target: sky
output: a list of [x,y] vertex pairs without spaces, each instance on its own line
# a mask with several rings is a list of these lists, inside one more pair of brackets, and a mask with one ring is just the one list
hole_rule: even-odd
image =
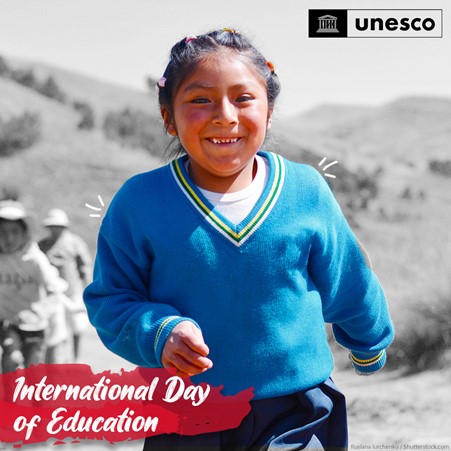
[[[274,1],[254,0],[229,0],[225,2],[214,2],[210,0],[173,0],[165,1],[143,0],[0,0],[0,56],[16,57],[48,63],[122,85],[145,90],[145,77],[159,78],[165,68],[171,46],[186,35],[200,34],[217,28],[232,27],[249,36],[255,45],[275,66],[282,85],[282,92],[275,110],[282,117],[290,117],[324,103],[379,105],[407,95],[427,95],[451,97],[451,37],[447,35],[447,26],[451,21],[451,3],[447,0],[281,0]],[[443,9],[444,36],[440,38],[392,38],[316,39],[308,37],[308,9],[324,9],[328,8],[356,9]]]

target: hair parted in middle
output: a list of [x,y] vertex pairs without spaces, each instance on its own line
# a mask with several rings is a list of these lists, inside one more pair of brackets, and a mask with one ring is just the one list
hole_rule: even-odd
[[172,119],[174,117],[173,104],[175,95],[183,82],[195,69],[198,63],[204,58],[213,53],[227,50],[235,53],[241,57],[247,58],[257,72],[266,83],[268,104],[269,109],[273,109],[277,97],[280,91],[280,84],[273,65],[256,49],[246,37],[231,28],[225,28],[196,36],[190,35],[177,42],[171,49],[169,62],[162,76],[157,84],[158,97],[160,108],[165,108]]

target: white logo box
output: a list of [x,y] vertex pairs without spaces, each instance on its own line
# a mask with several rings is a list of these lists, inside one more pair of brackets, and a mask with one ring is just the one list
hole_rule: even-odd
[[368,9],[348,9],[348,37],[352,37],[363,38],[361,37],[413,38],[417,37],[424,38],[442,38],[443,29],[442,24],[443,10],[439,9],[416,9],[412,10],[402,9],[376,9],[372,10]]

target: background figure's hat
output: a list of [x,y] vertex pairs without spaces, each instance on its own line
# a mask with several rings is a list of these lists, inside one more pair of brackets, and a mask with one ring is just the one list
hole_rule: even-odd
[[47,227],[48,226],[55,226],[68,227],[70,222],[68,217],[65,211],[61,209],[55,208],[56,209],[51,209],[48,213],[47,217],[43,221],[43,225]]
[[3,219],[11,221],[22,221],[26,228],[27,242],[31,239],[35,231],[35,223],[31,215],[27,211],[22,203],[14,200],[4,200],[0,202],[0,219]]
[[10,200],[0,201],[0,218],[13,221],[26,219],[28,215],[27,214],[24,206],[20,203],[16,201]]

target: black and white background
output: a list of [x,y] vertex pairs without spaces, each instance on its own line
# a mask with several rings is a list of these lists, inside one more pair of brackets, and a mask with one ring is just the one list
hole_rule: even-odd
[[[70,214],[74,230],[87,240],[93,253],[100,221],[85,204],[101,207],[98,195],[105,204],[102,214],[117,189],[131,175],[165,163],[164,150],[167,145],[152,84],[163,72],[171,45],[185,36],[228,26],[247,34],[274,65],[283,86],[266,146],[294,160],[311,164],[321,171],[328,163],[339,162],[326,170],[336,178],[326,177],[356,233],[370,253],[373,265],[386,291],[397,332],[396,341],[390,349],[388,367],[379,375],[362,379],[352,373],[344,352],[334,346],[337,368],[334,377],[349,399],[350,448],[411,449],[416,445],[451,448],[451,429],[449,418],[451,371],[451,37],[446,33],[451,20],[451,7],[446,0],[343,0],[333,2],[306,0],[269,2],[232,0],[217,5],[208,0],[160,2],[149,0],[0,0],[0,198],[16,196],[36,215],[37,235],[42,235],[39,225],[48,209],[59,206]],[[443,9],[443,38],[316,39],[308,37],[308,9]],[[107,352],[98,340],[94,330],[88,330],[82,344],[83,360],[97,370],[131,368],[130,364]],[[142,449],[139,441],[125,444],[88,443],[64,446],[76,449]],[[48,445],[34,445],[28,449],[44,449]]]

